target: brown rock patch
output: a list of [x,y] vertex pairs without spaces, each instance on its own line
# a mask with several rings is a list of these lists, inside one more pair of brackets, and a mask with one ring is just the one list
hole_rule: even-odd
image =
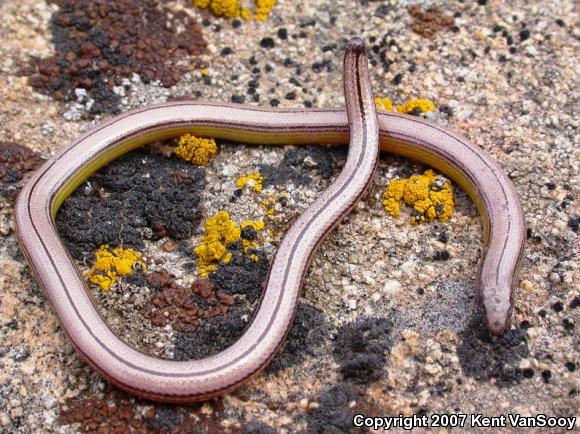
[[443,10],[438,7],[433,7],[424,11],[420,5],[416,4],[408,7],[408,11],[411,16],[415,18],[415,21],[411,27],[414,32],[424,37],[429,38],[433,37],[439,30],[449,28],[454,25],[454,19],[452,16],[444,14]]
[[25,173],[29,172],[37,168],[43,160],[37,153],[26,147],[12,142],[0,142],[0,195],[4,196],[9,203],[14,202],[20,189],[20,185]]
[[122,78],[130,78],[134,72],[146,83],[158,79],[163,86],[169,87],[179,82],[181,74],[176,64],[187,56],[196,56],[206,51],[206,42],[197,23],[183,11],[173,11],[166,1],[144,0],[122,0],[111,2],[100,0],[50,0],[60,8],[52,17],[52,31],[56,52],[54,56],[42,59],[32,58],[28,67],[20,72],[29,78],[29,84],[40,93],[51,95],[58,100],[76,100],[75,88],[87,89],[88,97],[94,100],[89,109],[92,114],[115,110],[119,97],[112,88],[122,84]]

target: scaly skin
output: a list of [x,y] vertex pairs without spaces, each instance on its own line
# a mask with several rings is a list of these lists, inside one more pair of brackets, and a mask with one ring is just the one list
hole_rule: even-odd
[[[439,169],[466,190],[477,204],[484,221],[485,249],[477,283],[477,298],[483,310],[485,323],[490,333],[500,335],[507,329],[512,308],[512,296],[525,240],[523,213],[512,183],[497,165],[479,149],[464,139],[418,118],[391,113],[376,114],[367,67],[367,58],[362,41],[354,38],[347,46],[344,63],[344,84],[347,110],[268,110],[249,106],[181,101],[152,106],[122,114],[93,129],[45,163],[22,190],[15,208],[17,232],[23,251],[52,304],[65,331],[82,357],[103,376],[124,390],[150,399],[168,402],[189,402],[209,398],[236,387],[263,369],[280,347],[292,323],[302,283],[310,261],[320,242],[351,209],[372,180],[380,149],[415,159]],[[178,362],[150,357],[134,349],[115,335],[100,316],[89,295],[84,282],[58,235],[54,225],[54,217],[65,198],[96,170],[121,155],[147,143],[177,136],[185,133],[255,144],[349,144],[348,162],[339,176],[295,222],[283,239],[273,261],[259,308],[248,328],[234,344],[219,354],[202,360]]]

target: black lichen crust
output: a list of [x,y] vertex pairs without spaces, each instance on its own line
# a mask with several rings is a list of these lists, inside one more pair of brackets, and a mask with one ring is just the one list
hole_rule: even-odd
[[177,332],[174,339],[174,359],[179,361],[192,360],[196,360],[212,356],[222,351],[228,347],[240,337],[245,329],[248,322],[252,315],[252,310],[246,307],[232,306],[227,314],[222,316],[215,316],[203,321],[194,333],[184,332]]
[[[248,252],[244,252],[239,242],[228,247],[233,255],[232,259],[228,264],[220,265],[216,271],[209,276],[209,280],[221,290],[229,294],[244,294],[249,302],[254,302],[262,293],[265,282],[269,269],[269,262],[264,252],[257,250],[253,250]],[[250,253],[255,255],[259,258],[257,262],[249,257]]]
[[277,430],[270,426],[262,423],[256,422],[252,422],[243,424],[242,429],[245,434],[278,434]]
[[291,183],[297,186],[301,186],[308,185],[314,182],[313,174],[317,174],[323,179],[329,179],[334,173],[336,166],[336,154],[344,151],[340,150],[328,149],[321,146],[306,146],[308,147],[293,148],[286,152],[283,158],[278,165],[260,165],[260,173],[264,176],[263,186],[278,185],[284,185]]
[[529,353],[527,334],[527,327],[521,327],[509,330],[499,338],[491,338],[482,325],[480,318],[476,317],[460,335],[462,343],[457,352],[460,363],[465,374],[479,381],[486,382],[494,378],[498,387],[507,387],[533,375],[533,370],[531,373],[518,367],[520,360],[528,357]]
[[92,252],[101,245],[106,244],[113,246],[121,245],[128,247],[139,248],[143,246],[143,239],[149,235],[156,239],[165,236],[180,239],[191,236],[201,220],[201,199],[200,194],[206,185],[205,170],[175,158],[167,159],[144,150],[137,150],[126,155],[106,166],[93,175],[64,202],[57,216],[56,225],[74,258],[81,260],[85,257],[90,257]]
[[384,318],[367,318],[363,317],[345,325],[339,330],[335,343],[333,352],[336,362],[340,365],[339,370],[345,380],[361,384],[367,384],[381,377],[386,363],[385,352],[391,343],[390,335],[392,328],[390,321]]
[[[252,316],[256,306],[248,307],[248,303],[242,301],[236,297],[236,305],[231,307],[225,315],[216,316],[205,318],[194,333],[184,332],[176,333],[174,341],[174,360],[195,360],[212,356],[229,347],[242,335]],[[273,373],[303,361],[305,356],[313,353],[323,342],[326,335],[322,314],[315,308],[303,303],[299,303],[295,319],[287,337],[283,348],[266,369],[266,373]]]
[[328,329],[323,314],[316,308],[304,302],[299,302],[293,324],[288,333],[285,344],[268,366],[265,372],[269,374],[278,372],[280,370],[302,363],[306,356],[314,356],[318,348],[323,344],[325,339],[328,335]]
[[353,424],[355,409],[351,408],[350,403],[357,400],[357,394],[350,385],[342,384],[337,384],[323,391],[319,400],[319,405],[307,418],[308,423],[306,433],[311,434],[347,434],[357,432],[368,432],[367,428],[356,429]]
[[[179,360],[198,359],[214,355],[232,345],[243,333],[257,307],[257,300],[261,296],[269,268],[269,263],[264,253],[258,250],[253,251],[259,258],[258,264],[234,249],[234,256],[231,262],[221,267],[208,278],[220,291],[234,296],[235,303],[226,314],[204,318],[194,333],[176,333],[174,341],[174,359]],[[312,306],[299,302],[296,315],[292,326],[285,341],[284,347],[267,367],[267,373],[273,373],[279,370],[302,362],[305,356],[314,354],[315,350],[323,344],[327,331],[322,313]],[[201,297],[194,295],[192,300],[203,308]]]

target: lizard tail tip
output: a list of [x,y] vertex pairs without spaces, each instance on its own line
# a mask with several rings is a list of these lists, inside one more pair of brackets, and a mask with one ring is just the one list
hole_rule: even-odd
[[365,49],[365,45],[362,39],[356,37],[349,40],[347,46],[347,50],[355,52],[363,52]]

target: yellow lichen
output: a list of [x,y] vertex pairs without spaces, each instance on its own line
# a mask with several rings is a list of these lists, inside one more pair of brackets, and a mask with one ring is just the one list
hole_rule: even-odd
[[213,14],[219,17],[228,18],[233,18],[238,16],[240,12],[240,4],[239,0],[193,0],[194,5],[200,8],[204,9],[209,7]]
[[261,193],[263,188],[263,176],[258,172],[253,172],[245,176],[239,177],[236,182],[237,189],[243,188],[247,185],[250,188],[259,193]]
[[242,230],[248,227],[254,228],[253,229],[258,232],[261,231],[265,228],[265,223],[262,221],[258,221],[246,220],[239,226]]
[[[240,229],[242,230],[249,227],[253,228],[256,232],[262,231],[265,227],[265,223],[262,221],[256,221],[246,220],[240,225]],[[253,240],[242,238],[242,244],[245,252],[251,249],[256,249],[256,244],[255,240]]]
[[251,17],[251,13],[249,9],[245,8],[241,8],[239,15],[243,20],[249,20]]
[[217,152],[217,146],[215,140],[212,138],[199,138],[189,134],[185,134],[179,138],[178,145],[174,148],[173,153],[178,157],[190,162],[195,165],[201,166],[205,166],[209,161]]
[[256,0],[256,20],[263,21],[267,20],[272,9],[276,5],[276,0]]
[[384,193],[384,202],[383,202],[385,210],[394,217],[398,217],[400,213],[400,202],[403,196],[404,190],[408,180],[396,179],[391,181],[388,186]]
[[401,113],[408,114],[413,112],[418,109],[422,112],[429,112],[435,110],[436,106],[433,102],[425,99],[412,99],[403,104],[396,106],[397,111]]
[[[240,0],[193,0],[193,4],[197,7],[204,9],[209,8],[214,15],[229,19],[239,17],[245,20],[251,19],[251,13],[249,9],[241,5]],[[276,0],[255,0],[256,9],[255,14],[256,20],[263,21],[267,20],[272,9],[276,3]]]
[[[273,219],[274,217],[275,211],[276,197],[272,195],[270,195],[265,199],[260,202],[260,205],[266,213],[269,219]],[[283,196],[282,194],[279,196]]]
[[250,227],[259,232],[265,228],[265,223],[262,221],[255,221],[249,220],[245,221],[239,226],[230,218],[230,214],[224,211],[220,211],[206,220],[204,227],[205,232],[199,245],[193,250],[197,255],[197,261],[199,270],[199,274],[202,278],[206,278],[209,274],[217,270],[219,264],[226,264],[230,262],[233,257],[232,253],[228,251],[228,247],[241,239],[244,252],[256,247],[255,240],[244,239],[241,235],[243,229]]
[[414,175],[407,179],[396,179],[390,182],[383,195],[383,201],[384,209],[395,218],[400,215],[400,202],[403,201],[408,205],[414,208],[411,223],[419,223],[425,221],[431,221],[438,219],[441,221],[446,221],[452,216],[454,204],[453,193],[452,187],[448,181],[438,176],[431,170],[426,170],[423,175]]
[[89,272],[88,277],[91,282],[101,287],[104,291],[108,291],[112,285],[116,283],[120,277],[127,276],[132,274],[135,264],[138,264],[145,269],[146,265],[140,253],[130,248],[124,249],[120,247],[112,249],[107,245],[102,245],[95,253],[95,264]]
[[436,105],[432,102],[428,100],[424,99],[413,99],[406,102],[395,107],[391,99],[389,98],[383,98],[375,97],[375,103],[377,110],[382,111],[392,111],[395,109],[401,113],[408,114],[412,113],[417,110],[421,112],[428,112],[432,111],[436,109]]
[[392,111],[394,107],[392,100],[389,98],[383,98],[375,97],[374,101],[376,106],[377,110],[382,111]]
[[206,220],[204,227],[205,232],[200,245],[193,250],[197,255],[197,260],[200,276],[205,278],[211,272],[215,271],[220,261],[225,264],[231,261],[232,257],[231,253],[227,251],[227,246],[236,242],[240,239],[241,230],[238,226],[230,217],[229,212],[221,211]]

